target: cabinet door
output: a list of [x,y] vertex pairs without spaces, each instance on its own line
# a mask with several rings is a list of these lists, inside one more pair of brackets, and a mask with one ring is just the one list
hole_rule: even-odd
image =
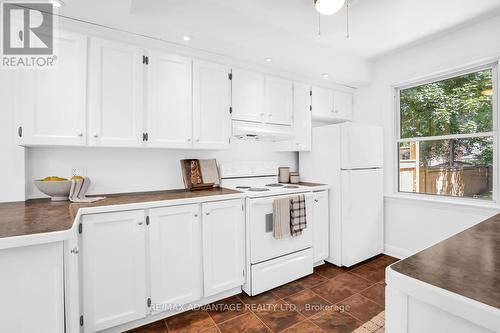
[[176,305],[186,304],[200,299],[202,295],[201,229],[198,204],[159,208],[150,210],[150,230],[149,234],[150,240],[151,276],[151,297],[154,311],[165,311]]
[[293,83],[290,81],[274,77],[268,76],[266,78],[266,92],[265,97],[266,101],[267,121],[269,123],[284,125],[291,125],[293,120]]
[[242,285],[244,281],[244,226],[245,220],[242,200],[229,200],[202,204],[203,219],[202,223],[203,251],[204,291],[204,296],[207,297]]
[[18,143],[22,145],[58,145],[77,146],[86,144],[86,86],[87,64],[87,37],[82,35],[60,31],[56,42],[58,46],[57,54],[58,58],[56,67],[44,70],[32,70],[20,71],[16,90],[19,110],[17,112],[19,131]]
[[294,83],[294,93],[293,97],[294,105],[294,121],[293,123],[294,137],[292,141],[292,150],[297,151],[311,151],[311,138],[312,130],[310,105],[311,106],[310,86],[302,83]]
[[326,88],[312,86],[312,114],[313,118],[319,118],[317,119],[326,118],[333,118],[333,91]]
[[159,52],[150,52],[148,70],[148,127],[147,131],[148,135],[148,145],[155,147],[176,148],[192,148],[192,59]]
[[88,215],[83,216],[82,220],[83,284],[83,308],[85,324],[84,332],[95,332],[145,317],[147,305],[146,284],[146,266],[145,217],[143,211],[128,211],[122,212]]
[[329,208],[328,191],[314,192],[313,201],[313,244],[314,262],[318,262],[327,258],[329,254]]
[[90,108],[89,114],[91,127],[89,140],[91,145],[106,146],[115,146],[134,147],[143,145],[143,65],[143,50],[135,46],[111,41],[92,38],[90,46],[90,63],[89,80],[90,96],[89,100]]
[[12,332],[27,333],[31,332],[48,333],[61,333],[65,332],[64,323],[64,290],[63,267],[63,245],[61,241],[53,243],[0,250],[0,266],[1,270],[0,279],[0,311],[1,315],[0,326],[0,332]]
[[231,123],[230,107],[231,103],[231,82],[228,78],[231,69],[222,65],[196,60],[193,64],[193,122],[194,148],[203,149],[225,149],[229,148],[229,143]]
[[340,119],[347,120],[352,120],[353,100],[353,95],[350,93],[335,91],[334,94],[334,106],[333,113],[334,111],[334,116]]
[[237,120],[261,122],[265,120],[265,105],[264,101],[265,91],[265,80],[264,75],[258,73],[237,69],[233,69],[232,74],[232,119]]

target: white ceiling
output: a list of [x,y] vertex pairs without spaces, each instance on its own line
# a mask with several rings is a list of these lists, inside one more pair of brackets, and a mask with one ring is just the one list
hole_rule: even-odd
[[[346,17],[345,8],[335,15],[321,17],[322,34],[318,37],[318,16],[313,6],[313,0],[65,0],[66,5],[60,11],[64,15],[180,43],[183,35],[190,35],[194,37],[189,46],[261,63],[265,57],[273,58],[273,65],[288,70],[308,71],[316,75],[329,71],[332,78],[349,84],[349,72],[344,70],[350,61],[356,61],[363,68],[365,59],[371,59],[471,23],[480,19],[500,14],[500,0],[354,0],[350,8],[350,39],[346,38]],[[353,72],[353,76],[365,74]]]

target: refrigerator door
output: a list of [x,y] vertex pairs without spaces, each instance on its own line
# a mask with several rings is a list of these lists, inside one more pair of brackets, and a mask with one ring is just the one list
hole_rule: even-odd
[[350,267],[355,264],[379,254],[383,252],[383,169],[363,169],[361,170],[342,170],[341,175],[342,188],[341,195],[341,228],[342,240],[341,251],[342,265]]
[[363,124],[349,123],[341,124],[341,169],[355,169],[364,168],[383,167],[383,131],[382,127]]

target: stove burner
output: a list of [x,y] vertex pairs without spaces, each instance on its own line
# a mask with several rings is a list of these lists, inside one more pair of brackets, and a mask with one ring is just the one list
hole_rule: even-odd
[[271,184],[267,184],[264,186],[269,187],[281,187],[285,185],[277,183],[273,183]]
[[296,185],[295,185],[288,185],[283,187],[286,189],[295,189],[300,187]]
[[252,188],[248,189],[248,191],[255,192],[260,192],[269,191],[269,189],[267,188]]
[[252,187],[248,186],[236,186],[236,189],[249,189]]

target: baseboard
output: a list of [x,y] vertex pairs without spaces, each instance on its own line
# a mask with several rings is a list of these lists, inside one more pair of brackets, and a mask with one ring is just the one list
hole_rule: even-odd
[[385,243],[384,250],[384,254],[400,259],[403,259],[412,255],[416,253],[414,252],[409,250],[396,247],[386,244]]

